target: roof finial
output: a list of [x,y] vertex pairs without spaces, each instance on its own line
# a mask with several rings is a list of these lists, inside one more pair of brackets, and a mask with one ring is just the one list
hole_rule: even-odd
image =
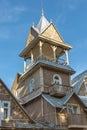
[[52,23],[52,19],[50,19],[50,23]]
[[44,11],[42,7],[42,16],[44,16]]
[[34,27],[34,21],[32,24],[32,27]]

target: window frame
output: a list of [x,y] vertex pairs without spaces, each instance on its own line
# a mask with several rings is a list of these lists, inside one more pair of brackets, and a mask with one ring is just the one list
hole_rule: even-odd
[[[0,111],[1,115],[1,119],[0,117],[1,120],[10,119],[10,108],[11,110],[10,105],[11,104],[10,101],[4,101],[0,100],[0,109],[1,113]],[[5,112],[6,110],[6,114],[5,116]],[[4,105],[7,104],[7,106]]]
[[[56,84],[62,85],[62,79],[60,75],[58,74],[54,74],[53,77],[53,83]],[[57,77],[58,79],[58,80],[54,78]]]
[[[10,101],[3,101],[3,105],[4,113],[4,119],[9,119],[10,117]],[[5,109],[7,111],[7,115],[5,115]],[[5,104],[8,104],[6,107]]]
[[[74,104],[68,103],[67,105],[67,113],[70,114],[81,114],[80,108],[79,104]],[[69,112],[69,107],[68,109],[69,106],[73,107],[71,108],[72,110],[71,111],[73,112]],[[76,110],[74,108],[76,107],[78,109],[76,111],[78,112],[73,111]]]

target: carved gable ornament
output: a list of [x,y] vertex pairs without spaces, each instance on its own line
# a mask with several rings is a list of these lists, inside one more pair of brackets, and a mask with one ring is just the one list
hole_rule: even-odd
[[44,36],[59,42],[63,42],[63,40],[58,32],[53,24],[52,22],[48,27],[49,28],[45,28],[47,29],[42,32],[42,36]]

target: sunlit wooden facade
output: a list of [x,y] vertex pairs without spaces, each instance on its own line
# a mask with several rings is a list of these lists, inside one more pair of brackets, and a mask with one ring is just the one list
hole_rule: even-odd
[[[43,13],[37,26],[32,25],[30,29],[30,32],[27,41],[26,46],[22,52],[20,53],[20,57],[24,58],[24,73],[22,74],[17,74],[12,87],[12,92],[16,97],[16,99],[24,109],[27,113],[30,118],[31,119],[35,122],[37,122],[43,124],[43,129],[45,125],[46,126],[51,129],[66,130],[87,130],[87,107],[85,103],[84,103],[76,92],[71,82],[71,75],[75,73],[75,71],[70,67],[68,53],[71,48],[72,50],[72,47],[66,43],[65,42],[54,25],[52,21],[49,22],[45,17]],[[81,91],[78,92],[81,94]]]

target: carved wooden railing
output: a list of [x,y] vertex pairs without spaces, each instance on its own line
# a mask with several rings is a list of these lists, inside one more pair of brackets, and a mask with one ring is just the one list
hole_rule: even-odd
[[58,58],[54,59],[55,58],[51,57],[44,55],[40,55],[42,56],[38,56],[36,59],[35,58],[33,62],[29,62],[31,63],[26,67],[26,70],[32,68],[30,67],[36,63],[36,62],[40,60],[44,60],[49,62],[53,62],[60,65],[66,65],[66,63],[64,59],[59,59],[61,58],[57,59]]
[[63,96],[61,95],[66,95],[68,93],[73,91],[73,88],[70,86],[62,85],[58,84],[54,84],[50,86],[49,91],[49,93],[52,95],[56,95],[54,94],[58,95]]
[[87,128],[87,116],[82,114],[74,114],[68,115],[67,113],[64,117],[64,114],[63,117],[57,116],[57,126],[55,127],[62,128],[68,128],[66,127],[71,128]]
[[83,126],[87,126],[87,116],[82,114],[71,114],[73,115],[68,115],[68,125],[73,127],[74,125],[77,126],[75,125],[80,126],[78,125]]

